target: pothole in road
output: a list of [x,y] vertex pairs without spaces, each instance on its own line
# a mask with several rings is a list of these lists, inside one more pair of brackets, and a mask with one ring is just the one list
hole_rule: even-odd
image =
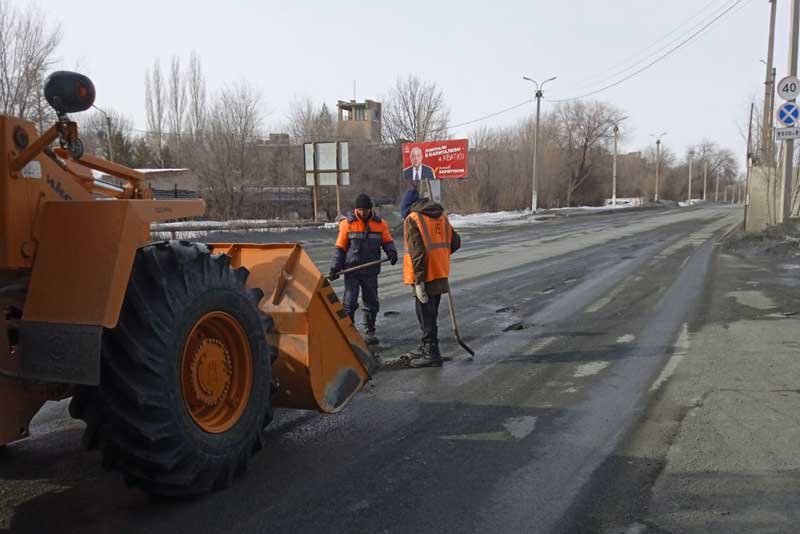
[[384,316],[387,317],[399,316],[400,314],[400,312],[394,311],[386,311],[385,313],[384,311]]
[[503,329],[503,332],[519,331],[524,329],[526,327],[521,323],[514,323],[510,325]]
[[503,307],[496,310],[495,309],[495,313],[508,313],[514,311],[514,308],[509,306],[510,307]]

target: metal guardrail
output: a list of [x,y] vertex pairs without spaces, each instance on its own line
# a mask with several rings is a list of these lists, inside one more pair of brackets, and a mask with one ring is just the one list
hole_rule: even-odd
[[318,228],[323,227],[325,223],[309,221],[288,221],[232,221],[215,223],[186,221],[185,223],[157,223],[151,225],[151,234],[170,234],[173,239],[176,238],[178,233],[187,232],[198,232],[202,233],[221,232],[250,231],[273,230],[299,228]]

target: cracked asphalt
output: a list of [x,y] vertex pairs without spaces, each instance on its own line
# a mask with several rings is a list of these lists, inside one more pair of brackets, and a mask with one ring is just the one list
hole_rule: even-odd
[[[445,303],[439,317],[443,353],[453,359],[441,369],[397,370],[390,363],[416,344],[419,335],[408,290],[401,285],[399,268],[387,268],[381,278],[380,355],[387,365],[345,411],[334,416],[282,410],[267,431],[266,449],[232,488],[196,500],[154,504],[143,494],[125,489],[118,475],[102,471],[98,454],[80,449],[81,424],[66,417],[66,403],[50,403],[34,422],[32,438],[0,450],[0,529],[16,533],[237,532],[369,533],[432,532],[604,532],[608,529],[648,527],[650,504],[632,496],[649,493],[666,463],[655,451],[652,459],[662,470],[629,472],[629,507],[602,498],[613,494],[607,484],[623,484],[624,466],[615,462],[649,419],[648,411],[670,386],[683,364],[675,361],[690,333],[719,318],[708,310],[714,304],[711,280],[722,234],[743,219],[740,208],[712,205],[700,208],[648,210],[463,229],[464,249],[453,257],[453,289],[462,335],[478,354],[470,361],[452,338]],[[233,237],[244,239],[303,241],[319,266],[326,271],[334,232],[304,232]],[[653,442],[667,447],[678,434],[672,429]],[[591,502],[608,502],[601,513]]]

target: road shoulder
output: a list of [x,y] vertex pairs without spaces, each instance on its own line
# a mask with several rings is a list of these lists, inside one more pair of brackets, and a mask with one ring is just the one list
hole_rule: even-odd
[[702,306],[675,343],[670,360],[655,385],[640,422],[613,456],[596,472],[570,516],[567,532],[637,533],[742,532],[796,532],[800,513],[800,454],[800,342],[796,334],[800,319],[800,258],[751,257],[747,259],[724,252],[716,256]]

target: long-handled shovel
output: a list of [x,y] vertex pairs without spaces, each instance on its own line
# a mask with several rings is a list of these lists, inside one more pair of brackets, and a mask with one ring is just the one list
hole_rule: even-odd
[[469,347],[462,339],[459,332],[457,324],[455,311],[453,299],[451,291],[448,291],[447,296],[448,296],[449,312],[452,324],[455,337],[459,345],[470,355],[470,359],[474,358],[475,354],[474,350]]
[[[351,273],[357,271],[391,261],[388,257],[381,260],[377,260],[359,265],[337,272],[337,277],[343,275]],[[327,280],[334,280],[329,275]]]

